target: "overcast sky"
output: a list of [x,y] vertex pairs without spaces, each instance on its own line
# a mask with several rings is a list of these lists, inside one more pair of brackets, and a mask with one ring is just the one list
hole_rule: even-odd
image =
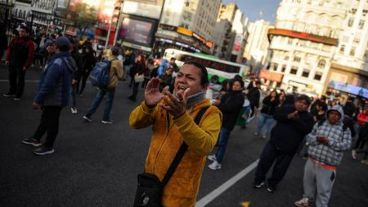
[[250,20],[250,21],[254,21],[259,19],[263,19],[272,23],[276,22],[275,21],[276,15],[276,11],[280,0],[223,0],[224,4],[230,3],[232,2],[237,4],[240,9]]

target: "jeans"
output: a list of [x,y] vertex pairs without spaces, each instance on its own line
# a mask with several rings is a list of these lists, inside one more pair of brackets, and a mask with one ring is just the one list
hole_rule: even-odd
[[52,148],[55,140],[58,133],[59,121],[60,114],[62,107],[60,106],[44,106],[42,111],[41,120],[39,125],[36,131],[33,136],[33,138],[39,141],[40,141],[45,132],[47,132],[47,135],[46,140],[44,146],[48,148]]
[[226,149],[229,137],[230,136],[231,130],[225,128],[221,128],[221,129],[218,142],[217,145],[218,146],[216,154],[216,160],[220,163],[222,162]]
[[91,107],[88,111],[86,115],[86,116],[90,118],[96,111],[101,102],[106,94],[107,95],[107,99],[105,105],[104,113],[103,118],[104,121],[111,121],[111,115],[112,105],[114,97],[115,89],[111,89],[107,90],[98,89],[98,92],[95,98]]
[[[271,129],[273,126],[275,122],[272,115],[264,114],[266,113],[261,113],[259,117],[259,118],[257,126],[257,133],[264,136],[268,136],[270,133]],[[262,132],[262,129],[264,129],[265,133]]]
[[23,93],[24,89],[25,81],[25,69],[24,71],[22,67],[19,67],[9,66],[9,83],[10,87],[9,92],[10,94],[14,94],[17,97],[21,97]]
[[268,141],[262,152],[255,174],[255,183],[259,183],[265,181],[266,175],[269,170],[272,166],[274,163],[272,174],[270,178],[268,180],[268,185],[274,187],[278,186],[277,185],[282,179],[286,173],[289,166],[295,153],[289,153],[283,152],[277,149],[276,146],[269,142]]
[[133,77],[133,83],[132,96],[131,94],[132,99],[136,100],[138,92],[140,82],[139,84],[139,82],[135,82]]

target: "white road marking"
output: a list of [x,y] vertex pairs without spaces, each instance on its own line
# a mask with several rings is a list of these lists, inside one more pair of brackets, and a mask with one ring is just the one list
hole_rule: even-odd
[[258,159],[234,176],[217,188],[207,195],[202,198],[196,203],[196,207],[203,207],[210,203],[212,201],[219,196],[228,189],[241,179],[251,172],[254,168],[255,169],[259,161],[259,159]]

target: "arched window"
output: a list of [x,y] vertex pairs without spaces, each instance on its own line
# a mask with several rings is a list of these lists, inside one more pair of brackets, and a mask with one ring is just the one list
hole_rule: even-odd
[[323,59],[321,59],[318,63],[318,68],[324,68],[326,65],[326,61]]

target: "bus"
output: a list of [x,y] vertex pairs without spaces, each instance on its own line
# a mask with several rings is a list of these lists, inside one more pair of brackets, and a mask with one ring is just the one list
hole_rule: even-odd
[[185,63],[185,62],[192,61],[199,63],[206,67],[209,74],[209,78],[214,75],[218,75],[220,82],[226,79],[232,79],[236,75],[240,75],[245,80],[250,71],[249,65],[239,64],[219,59],[213,56],[203,54],[199,53],[190,53],[175,49],[166,49],[164,53],[164,59],[169,60],[173,57],[176,58],[176,63],[179,67]]

